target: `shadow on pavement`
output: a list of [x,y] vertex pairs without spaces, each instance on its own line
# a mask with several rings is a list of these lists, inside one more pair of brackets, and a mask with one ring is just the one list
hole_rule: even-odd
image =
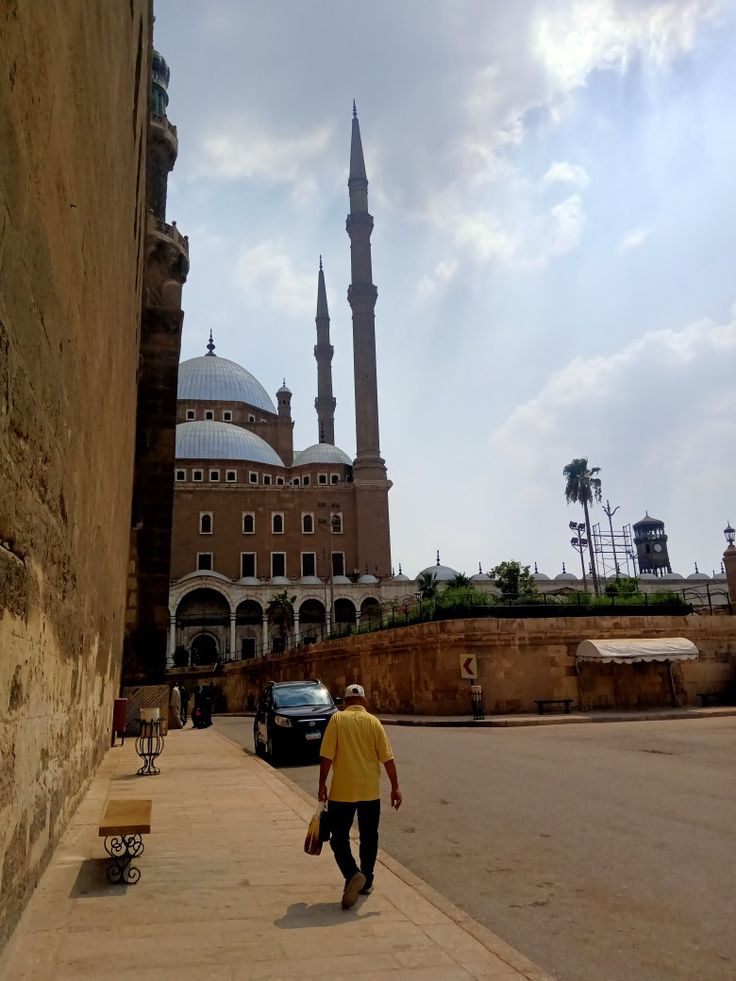
[[106,897],[118,895],[122,896],[128,891],[126,883],[114,884],[109,883],[106,877],[108,858],[85,859],[81,864],[76,879],[68,895],[73,899]]
[[364,913],[360,913],[360,905],[350,910],[342,910],[338,902],[328,903],[311,904],[301,903],[292,904],[281,918],[274,921],[274,925],[282,929],[298,929],[329,926],[336,926],[360,919],[364,919],[381,915],[378,911]]

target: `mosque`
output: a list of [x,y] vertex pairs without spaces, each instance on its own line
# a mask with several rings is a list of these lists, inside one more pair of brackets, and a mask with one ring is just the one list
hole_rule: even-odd
[[[391,484],[380,452],[374,311],[378,291],[373,283],[370,239],[373,227],[359,123],[354,105],[349,170],[349,212],[346,225],[351,245],[351,282],[348,292],[353,328],[356,440],[355,457],[335,445],[330,322],[324,271],[321,259],[317,279],[315,359],[317,363],[317,442],[301,450],[294,449],[291,393],[285,384],[272,396],[249,370],[217,353],[211,331],[206,354],[180,363],[178,379],[175,476],[171,561],[169,663],[183,654],[194,663],[211,663],[215,659],[247,658],[283,649],[287,641],[309,642],[379,617],[381,605],[413,596],[414,582],[391,568],[388,494]],[[267,610],[275,594],[284,592],[293,599],[294,621],[290,635]]]

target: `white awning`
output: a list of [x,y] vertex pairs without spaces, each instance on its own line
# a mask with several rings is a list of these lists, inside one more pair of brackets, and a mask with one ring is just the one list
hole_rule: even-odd
[[584,640],[577,647],[576,658],[580,661],[607,663],[659,662],[693,660],[698,658],[698,648],[689,640],[682,637],[672,638],[638,638],[613,640],[609,639]]

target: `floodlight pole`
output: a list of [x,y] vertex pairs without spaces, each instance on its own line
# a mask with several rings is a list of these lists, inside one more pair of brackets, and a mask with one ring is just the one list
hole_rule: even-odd
[[606,505],[603,509],[604,513],[608,516],[614,562],[615,578],[619,579],[619,568],[616,551],[615,540],[613,529],[612,520],[613,515],[619,510],[619,505],[612,509],[607,498]]

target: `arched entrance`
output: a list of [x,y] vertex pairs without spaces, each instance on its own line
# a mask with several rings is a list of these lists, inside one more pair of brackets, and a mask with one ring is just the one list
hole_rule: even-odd
[[[179,603],[176,613],[176,644],[191,650],[190,664],[212,664],[220,656],[229,649],[230,608],[227,599],[218,591],[207,588],[198,588],[185,595]],[[198,653],[195,658],[195,639]],[[204,656],[209,660],[197,660]],[[211,640],[198,639],[207,637]]]
[[300,638],[303,644],[316,643],[324,637],[326,629],[326,612],[324,604],[316,599],[308,599],[303,602],[299,608],[300,630]]
[[378,600],[373,597],[367,597],[361,602],[360,619],[361,628],[371,629],[375,629],[381,625],[381,608]]
[[193,638],[191,644],[191,663],[196,666],[213,664],[217,661],[219,654],[218,645],[215,637],[207,633],[202,633]]
[[334,608],[334,632],[338,634],[348,634],[352,632],[356,622],[356,608],[352,601],[344,598],[340,598],[335,601]]
[[262,653],[263,641],[263,609],[257,601],[248,599],[241,602],[238,606],[236,612],[236,647],[235,656],[244,660],[253,658]]

